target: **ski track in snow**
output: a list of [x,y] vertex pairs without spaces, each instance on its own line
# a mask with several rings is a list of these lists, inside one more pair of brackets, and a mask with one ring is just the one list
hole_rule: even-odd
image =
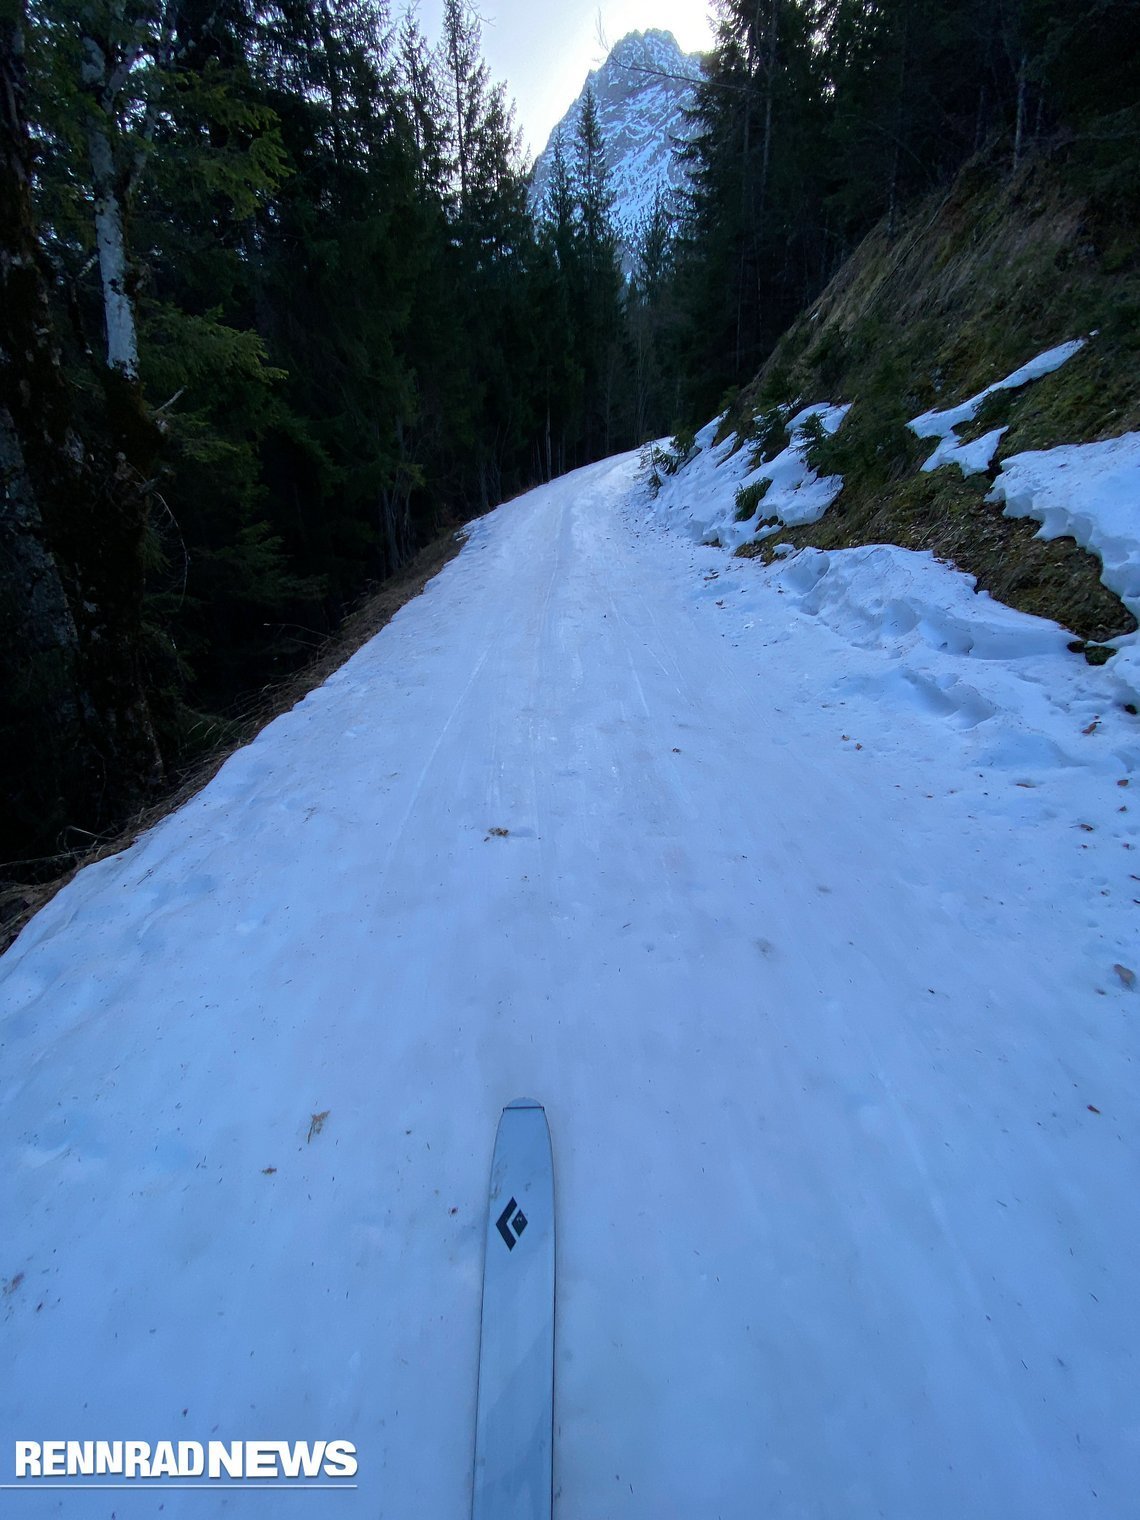
[[[1133,811],[1136,729],[1052,627],[967,594],[957,573],[896,549],[795,557],[765,570],[669,533],[647,513],[633,455],[569,475],[481,519],[462,555],[339,672],[230,759],[203,793],[118,856],[87,868],[39,914],[0,964],[2,1137],[0,1470],[9,1482],[14,1439],[352,1439],[361,1460],[356,1492],[287,1501],[321,1516],[455,1517],[470,1507],[483,1220],[490,1156],[500,1107],[523,1094],[545,1103],[553,1136],[559,1216],[555,1476],[558,1517],[1049,1518],[1135,1514],[1140,1477],[1136,1056],[1140,1000],[1112,967],[1136,965],[1140,856]],[[266,1515],[271,1501],[236,1486],[214,1494],[17,1495],[0,1510],[21,1516]]]

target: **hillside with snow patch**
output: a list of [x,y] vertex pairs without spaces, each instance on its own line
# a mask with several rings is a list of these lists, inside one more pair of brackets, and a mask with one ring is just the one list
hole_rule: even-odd
[[[828,567],[843,562],[860,567],[842,576],[890,602],[898,579],[910,582],[916,572],[906,569],[909,551],[891,546],[824,553],[781,541],[785,530],[816,524],[843,493],[842,477],[818,475],[810,462],[806,429],[814,421],[826,438],[838,434],[852,406],[820,402],[800,409],[787,420],[788,446],[771,458],[744,444],[718,417],[697,433],[689,450],[680,454],[660,445],[648,452],[647,474],[655,519],[699,542],[770,560],[789,556],[824,568],[808,575],[811,590]],[[989,498],[1009,517],[1033,519],[1041,539],[1069,538],[1099,556],[1104,581],[1134,617],[1140,614],[1140,433],[1130,433],[1112,441],[1016,454],[1000,464]],[[975,416],[987,393],[1016,389],[1055,371],[1081,349],[1085,340],[1078,338],[1035,357],[981,393],[951,409],[928,412],[910,421],[918,438],[938,440],[922,470],[952,466],[966,475],[985,472],[1002,429],[963,447],[954,431]],[[1119,636],[1105,647],[1112,664],[1107,679],[1116,701],[1135,710],[1140,704],[1140,633]],[[1030,624],[983,593],[980,601],[1006,630]],[[954,636],[936,644],[962,652],[978,648],[975,638]],[[1049,642],[1057,648],[1074,644],[1072,631],[1055,626]],[[973,585],[952,571],[942,587]],[[905,632],[920,622],[916,614],[902,618]],[[801,565],[790,579],[799,585],[805,573]],[[1007,653],[1013,648],[1007,636],[998,642]]]

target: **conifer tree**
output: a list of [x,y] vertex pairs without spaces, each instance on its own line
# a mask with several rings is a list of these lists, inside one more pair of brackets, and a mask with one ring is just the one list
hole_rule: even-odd
[[634,267],[628,290],[627,308],[633,364],[633,429],[635,441],[643,442],[666,431],[675,420],[678,392],[675,384],[670,385],[665,373],[667,342],[673,317],[672,284],[675,267],[676,237],[674,209],[669,195],[659,183],[649,210],[635,229],[633,239]]
[[532,302],[538,331],[546,335],[541,352],[541,433],[540,458],[544,475],[548,479],[566,469],[575,456],[581,425],[583,378],[578,349],[576,294],[581,286],[574,191],[561,125],[555,135],[551,172],[542,204],[536,259],[532,275]]
[[569,263],[569,252],[573,234],[574,212],[574,192],[566,152],[562,127],[560,123],[556,130],[552,153],[551,172],[548,180],[542,212],[544,224],[551,231],[556,251],[563,263]]
[[398,37],[398,79],[403,101],[403,111],[413,140],[420,192],[425,196],[438,194],[444,182],[447,134],[444,122],[444,94],[439,78],[437,63],[427,40],[420,29],[414,8],[409,6],[401,18]]
[[468,215],[472,162],[476,149],[475,139],[486,110],[489,75],[481,54],[481,24],[468,0],[444,0],[443,30],[439,50],[441,73],[445,80],[445,93],[450,119],[450,135],[458,214],[461,221]]
[[586,408],[583,435],[586,458],[610,451],[618,422],[618,394],[623,356],[620,338],[622,325],[622,280],[618,237],[613,218],[614,196],[593,89],[587,89],[577,126],[573,176],[578,250],[579,354],[585,380]]

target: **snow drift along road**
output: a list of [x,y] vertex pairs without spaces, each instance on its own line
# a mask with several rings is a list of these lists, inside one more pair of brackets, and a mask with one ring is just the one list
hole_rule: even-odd
[[[768,571],[665,533],[646,518],[629,457],[578,472],[490,514],[459,559],[335,676],[230,760],[206,791],[120,856],[87,869],[34,921],[2,962],[0,1468],[7,1481],[15,1438],[351,1439],[360,1453],[357,1491],[288,1501],[307,1514],[452,1520],[469,1505],[483,1215],[493,1129],[503,1103],[524,1092],[545,1102],[554,1138],[559,1214],[556,1512],[560,1517],[983,1517],[1124,1516],[1140,1484],[1136,1054],[1139,1004],[1123,978],[1139,918],[1132,731],[1051,628],[964,596],[961,577],[901,550],[799,558]],[[5,1495],[11,1515],[141,1516],[159,1501],[119,1495]],[[266,1515],[265,1494],[163,1492],[166,1516]]]

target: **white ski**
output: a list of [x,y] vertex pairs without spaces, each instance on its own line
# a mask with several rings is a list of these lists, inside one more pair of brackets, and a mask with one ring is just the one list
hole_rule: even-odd
[[522,1098],[505,1107],[499,1123],[492,1166],[486,1235],[480,1346],[472,1520],[550,1520],[552,1503],[553,1375],[555,1284],[554,1178],[550,1135],[543,1106]]

